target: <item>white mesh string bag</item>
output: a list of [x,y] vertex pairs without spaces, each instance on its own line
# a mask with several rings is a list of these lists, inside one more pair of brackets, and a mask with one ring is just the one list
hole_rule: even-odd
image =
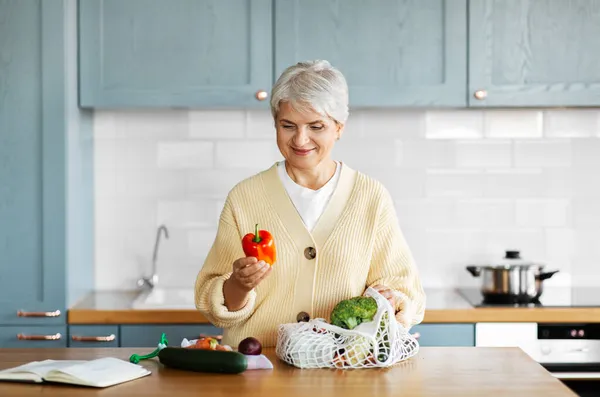
[[357,368],[387,367],[409,358],[417,354],[419,349],[418,341],[396,320],[394,310],[388,300],[372,288],[368,288],[364,295],[373,297],[377,301],[378,309],[372,321],[362,323],[350,330],[339,327],[329,323],[323,319],[316,318],[306,322],[283,324],[279,326],[276,353],[277,357],[288,364],[301,368],[340,368],[344,369]]

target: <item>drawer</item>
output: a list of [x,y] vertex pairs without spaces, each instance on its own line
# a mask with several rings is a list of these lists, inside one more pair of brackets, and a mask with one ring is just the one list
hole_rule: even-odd
[[410,334],[420,333],[418,340],[420,346],[475,346],[475,324],[420,324],[411,328]]
[[100,348],[109,347],[119,347],[119,327],[116,325],[112,326],[100,325],[69,325],[68,346],[71,347]]
[[196,339],[200,334],[211,335],[222,335],[222,330],[209,324],[203,325],[204,324],[166,325],[143,324],[137,325],[122,325],[120,331],[121,342],[120,347],[156,347],[160,340],[161,334],[165,333],[170,346],[180,346],[181,342],[183,338],[192,339]]
[[58,348],[67,347],[67,326],[0,326],[0,348]]

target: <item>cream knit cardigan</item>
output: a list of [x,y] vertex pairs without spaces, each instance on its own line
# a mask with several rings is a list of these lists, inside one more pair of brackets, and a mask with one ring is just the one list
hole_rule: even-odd
[[[391,197],[382,184],[342,163],[341,175],[335,191],[312,232],[308,231],[286,192],[277,172],[277,164],[240,182],[229,192],[220,217],[216,238],[197,277],[195,285],[195,302],[198,309],[213,325],[224,329],[223,343],[236,347],[242,339],[251,336],[259,339],[265,347],[276,346],[278,324],[296,322],[298,313],[305,312],[312,318],[329,319],[330,312],[340,300],[363,294],[367,286],[382,284],[395,290],[398,296],[397,319],[407,327],[420,323],[423,319],[426,299],[412,255],[400,229]],[[278,256],[270,275],[252,292],[245,307],[237,311],[228,311],[224,304],[223,283],[231,274],[233,262],[244,255],[241,243],[242,236],[253,231],[256,223],[273,234]],[[316,249],[316,256],[305,255],[305,250],[310,247]]]

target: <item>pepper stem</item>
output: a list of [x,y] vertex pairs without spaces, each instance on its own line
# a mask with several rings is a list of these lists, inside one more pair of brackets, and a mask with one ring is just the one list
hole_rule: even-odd
[[255,224],[255,236],[253,240],[255,243],[259,243],[261,240],[261,238],[259,236],[259,231],[258,224],[259,223]]

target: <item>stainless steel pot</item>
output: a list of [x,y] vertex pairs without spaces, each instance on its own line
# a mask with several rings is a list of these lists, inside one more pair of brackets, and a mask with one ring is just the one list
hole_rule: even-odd
[[553,276],[558,270],[547,272],[542,271],[545,266],[541,264],[523,261],[520,256],[519,251],[506,251],[506,255],[501,262],[492,265],[472,266],[467,266],[466,269],[475,277],[481,277],[482,282],[481,291],[485,302],[494,303],[529,303],[536,302],[543,293],[543,281]]

